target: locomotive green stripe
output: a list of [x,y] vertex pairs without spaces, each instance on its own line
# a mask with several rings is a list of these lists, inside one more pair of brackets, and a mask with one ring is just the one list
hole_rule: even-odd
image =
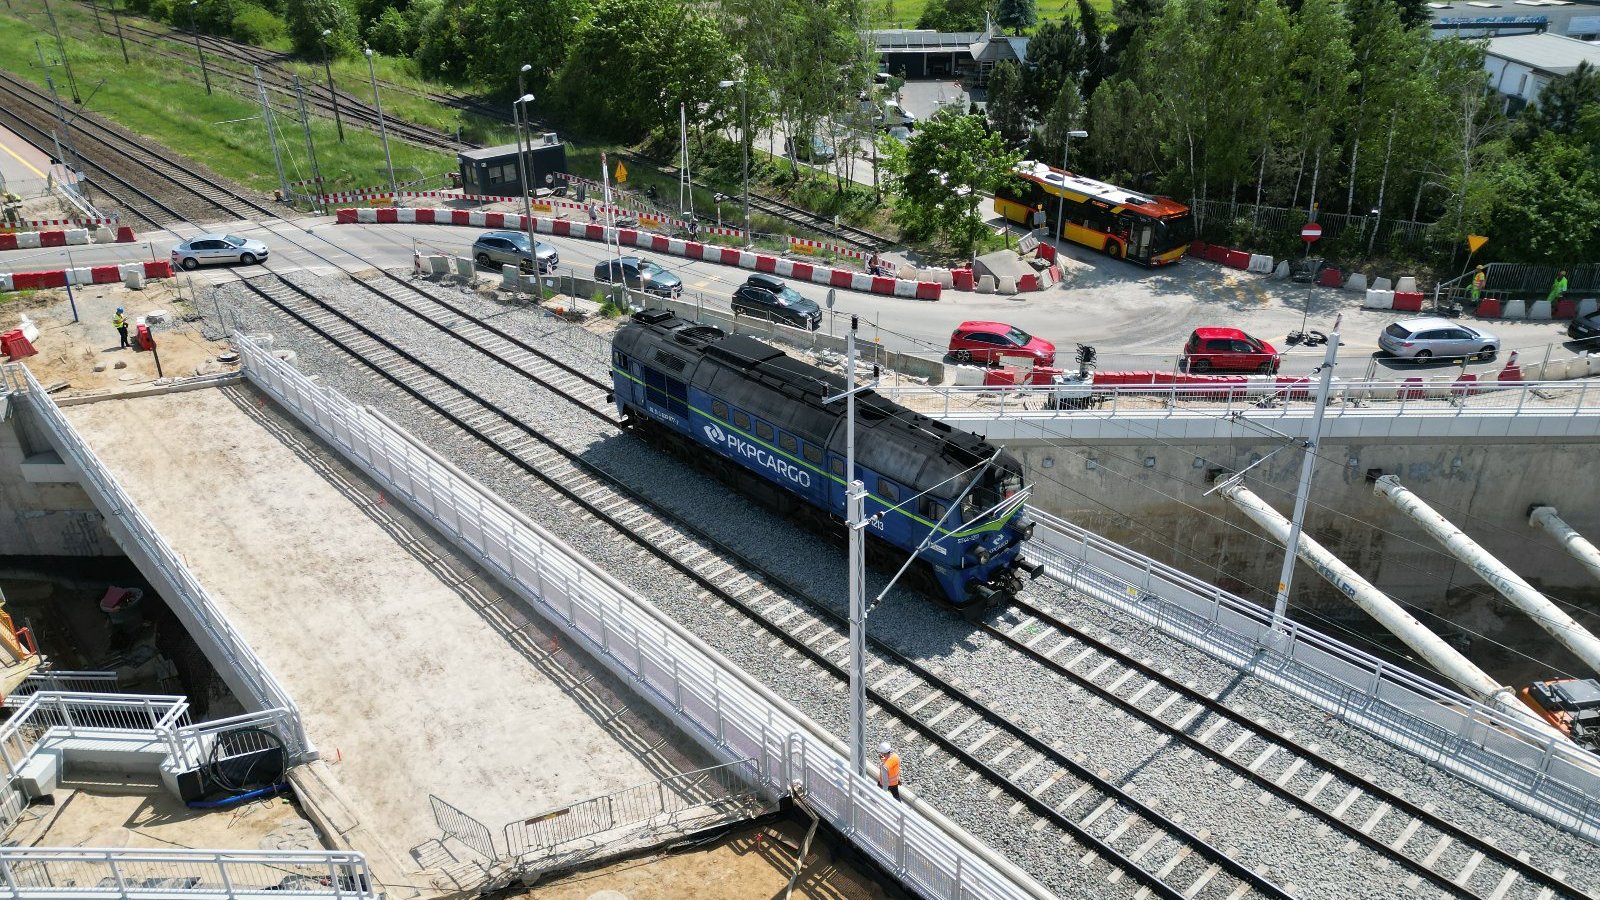
[[[847,485],[844,479],[801,458],[794,456],[771,444],[696,406],[689,406],[704,417],[761,446],[773,453],[821,475],[842,486]],[[958,532],[941,527],[937,530],[947,537],[962,538],[1002,529],[1020,510],[1020,505],[1000,520],[984,525]],[[927,527],[933,528],[936,523],[869,491],[869,497]],[[616,374],[649,390],[648,385],[614,365],[610,368]]]

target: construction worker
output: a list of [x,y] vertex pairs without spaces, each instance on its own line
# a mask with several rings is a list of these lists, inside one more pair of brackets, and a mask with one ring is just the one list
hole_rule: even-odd
[[126,349],[130,346],[128,338],[128,324],[125,316],[125,312],[124,308],[119,306],[113,318],[113,324],[119,334],[120,340],[120,348]]
[[896,800],[900,800],[901,761],[899,756],[888,742],[882,742],[879,747],[880,759],[879,782]]
[[1565,294],[1568,288],[1568,280],[1566,270],[1561,270],[1554,282],[1547,297],[1547,301],[1553,304]]
[[1475,305],[1479,303],[1481,293],[1486,284],[1486,273],[1484,265],[1478,265],[1471,282],[1470,295],[1471,302]]

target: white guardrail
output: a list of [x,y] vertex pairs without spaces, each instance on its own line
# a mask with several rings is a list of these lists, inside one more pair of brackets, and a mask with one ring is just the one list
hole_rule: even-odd
[[341,898],[345,900],[379,900],[366,864],[361,854],[321,851],[223,851],[179,849],[118,849],[0,847],[0,900],[201,900],[245,898]]
[[260,711],[279,710],[287,722],[282,734],[286,757],[293,762],[314,758],[315,750],[305,733],[298,709],[288,694],[226,618],[200,582],[97,457],[25,366],[15,364],[0,366],[4,386],[25,399],[37,425],[45,430],[62,457],[80,477],[80,484],[104,516],[106,526],[143,574],[155,584],[203,649],[223,655],[211,662],[241,702]]
[[1030,509],[1038,524],[1025,555],[1045,565],[1049,576],[1242,671],[1250,673],[1567,831],[1600,843],[1600,758],[1570,743],[1533,730],[1497,711],[1290,620],[1280,632],[1271,627],[1271,611],[1044,512]]
[[869,779],[852,773],[837,741],[670,620],[561,542],[385,421],[299,373],[255,339],[239,335],[234,339],[250,380],[382,486],[389,497],[398,498],[516,592],[550,622],[625,681],[723,762],[750,759],[757,783],[773,796],[803,789],[813,807],[874,860],[923,897],[974,900],[1052,897],[1024,874],[920,803],[898,803]]

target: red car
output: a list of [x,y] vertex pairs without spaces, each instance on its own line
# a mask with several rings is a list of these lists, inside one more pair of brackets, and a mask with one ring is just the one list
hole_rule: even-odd
[[1181,367],[1186,371],[1197,374],[1215,371],[1250,372],[1264,374],[1276,374],[1281,364],[1281,356],[1272,345],[1253,337],[1238,329],[1214,327],[1196,329],[1186,343],[1181,356]]
[[958,362],[974,361],[990,365],[1031,363],[1035,367],[1054,366],[1056,346],[1006,323],[981,321],[964,322],[952,333],[948,353]]

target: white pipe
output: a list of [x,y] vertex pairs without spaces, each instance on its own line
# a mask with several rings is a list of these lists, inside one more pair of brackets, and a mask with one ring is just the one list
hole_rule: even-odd
[[1437,540],[1506,598],[1510,600],[1595,671],[1600,671],[1600,640],[1577,623],[1554,603],[1484,549],[1399,482],[1395,475],[1386,475],[1376,479],[1375,491],[1418,522]]
[[1558,516],[1555,508],[1548,506],[1536,506],[1530,512],[1529,523],[1543,528],[1560,542],[1565,550],[1575,558],[1596,578],[1600,580],[1600,549],[1590,542]]
[[[1500,684],[1316,541],[1302,532],[1295,553],[1360,608],[1402,640],[1430,665],[1470,695],[1516,717],[1521,722],[1535,724],[1546,734],[1554,732],[1551,726],[1516,698],[1512,689]],[[1234,477],[1218,491],[1277,541],[1287,547],[1292,523]]]

